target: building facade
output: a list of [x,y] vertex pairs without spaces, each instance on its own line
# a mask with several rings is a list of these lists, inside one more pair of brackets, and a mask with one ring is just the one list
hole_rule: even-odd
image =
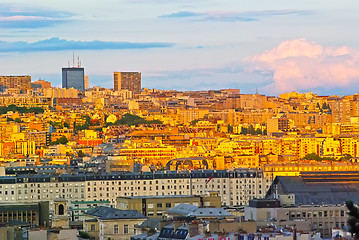
[[14,176],[6,176],[0,178],[0,203],[4,202],[8,203],[19,202],[50,201],[50,209],[53,209],[53,201],[57,198],[64,198],[70,201],[110,201],[111,205],[115,207],[116,198],[120,196],[147,196],[190,195],[203,195],[209,192],[217,191],[221,198],[221,206],[247,205],[250,199],[264,197],[271,183],[269,179],[264,178],[263,173],[259,171],[249,171],[205,170],[203,171],[179,172],[132,173],[117,173],[105,174],[95,173],[75,174],[49,175],[41,174]]
[[0,92],[3,92],[7,89],[29,90],[31,89],[31,76],[0,76]]
[[164,216],[165,211],[182,203],[191,204],[195,206],[204,207],[208,207],[217,208],[221,207],[221,197],[217,195],[219,194],[211,191],[208,195],[202,196],[179,195],[167,196],[145,196],[123,197],[118,197],[116,203],[116,208],[126,210],[136,210],[140,212],[147,217],[160,217]]
[[49,227],[49,201],[41,201],[43,202],[23,203],[0,203],[0,223],[4,223],[14,221],[19,221],[36,225],[36,226],[40,226]]
[[114,91],[127,90],[131,91],[135,94],[140,94],[141,92],[141,73],[139,72],[114,72]]
[[66,89],[73,88],[82,91],[86,90],[85,89],[84,72],[84,68],[62,68],[62,88],[68,88]]

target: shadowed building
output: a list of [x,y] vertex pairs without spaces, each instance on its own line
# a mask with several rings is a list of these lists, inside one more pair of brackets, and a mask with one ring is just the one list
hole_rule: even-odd
[[66,89],[72,88],[77,89],[81,91],[84,91],[85,89],[84,70],[84,68],[77,68],[71,67],[69,68],[62,68],[62,88],[68,88]]
[[249,206],[245,206],[245,220],[263,221],[265,226],[270,221],[276,221],[280,222],[291,221],[296,221],[297,227],[299,223],[306,221],[310,222],[311,231],[319,231],[324,238],[330,238],[333,229],[343,228],[347,223],[348,216],[347,209],[344,203],[348,200],[352,200],[357,204],[359,197],[359,187],[358,172],[351,172],[347,171],[335,172],[331,171],[323,172],[311,172],[301,173],[301,176],[277,176],[266,195],[266,199],[261,199],[249,200]]
[[114,91],[127,90],[131,91],[135,94],[140,94],[141,92],[141,73],[139,72],[114,72]]
[[42,226],[49,227],[49,201],[42,201],[44,202],[24,203],[0,203],[0,223],[9,223],[19,221],[23,223],[27,223],[32,224],[38,226]]

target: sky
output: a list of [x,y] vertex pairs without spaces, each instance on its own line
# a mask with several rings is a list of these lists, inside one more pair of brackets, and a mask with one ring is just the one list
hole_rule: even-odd
[[159,89],[198,90],[233,88],[239,88],[242,93],[259,93],[270,95],[293,91],[305,92],[310,91],[323,95],[341,95],[357,93],[359,82],[359,32],[356,27],[359,20],[359,2],[354,0],[303,0],[299,1],[277,0],[90,0],[30,0],[1,0],[0,5],[0,75],[31,75],[33,81],[44,79],[52,82],[53,86],[61,87],[61,68],[71,64],[73,52],[80,57],[82,65],[89,76],[90,86],[100,86],[113,89],[113,71],[137,71],[142,73],[142,87]]

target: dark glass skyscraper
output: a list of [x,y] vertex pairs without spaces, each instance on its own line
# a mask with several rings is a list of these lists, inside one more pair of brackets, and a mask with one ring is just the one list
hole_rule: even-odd
[[74,68],[62,68],[62,87],[65,88],[72,88],[77,89],[81,91],[83,91],[85,90],[84,77],[84,68],[78,68],[72,67]]

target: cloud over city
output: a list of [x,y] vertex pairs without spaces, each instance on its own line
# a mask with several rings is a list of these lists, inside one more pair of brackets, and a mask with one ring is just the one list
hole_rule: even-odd
[[40,41],[29,43],[31,42],[22,42],[24,41],[14,42],[0,41],[0,52],[25,52],[48,51],[73,50],[94,50],[117,49],[139,49],[158,48],[171,47],[175,45],[172,43],[150,42],[121,42],[99,41],[76,41],[68,40],[57,38],[51,38]]
[[70,12],[39,8],[33,8],[22,6],[13,5],[5,4],[0,4],[0,28],[38,28],[52,26],[57,23],[65,22],[71,20],[75,15]]
[[232,22],[236,22],[240,21],[244,22],[257,21],[264,17],[272,16],[295,15],[310,15],[315,12],[308,10],[266,10],[264,11],[238,12],[239,11],[210,11],[202,12],[182,11],[160,16],[160,18],[182,18],[191,19],[195,21],[215,21]]
[[266,87],[269,91],[278,93],[280,92],[321,89],[347,88],[354,84],[359,83],[359,51],[345,46],[341,47],[327,47],[303,38],[298,39],[283,41],[275,48],[256,55],[245,58],[244,61],[249,64],[246,70],[248,72],[257,73],[267,78],[273,82]]

